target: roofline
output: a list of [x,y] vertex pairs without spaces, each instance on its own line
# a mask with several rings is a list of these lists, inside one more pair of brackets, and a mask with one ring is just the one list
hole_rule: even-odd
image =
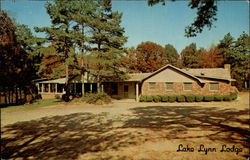
[[225,81],[230,81],[228,82],[237,81],[234,79],[227,79],[214,77],[200,76],[197,75],[196,77],[203,78],[211,79]]
[[144,81],[149,78],[160,72],[165,69],[169,67],[182,73],[194,79],[200,83],[201,84],[205,83],[203,82],[198,78],[192,75],[187,73],[176,67],[169,64],[166,65],[159,69],[154,72],[148,76],[142,79],[141,81]]

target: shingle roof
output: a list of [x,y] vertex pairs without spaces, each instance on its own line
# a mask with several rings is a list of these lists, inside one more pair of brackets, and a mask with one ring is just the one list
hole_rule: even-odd
[[152,74],[153,73],[131,73],[129,74],[128,74],[130,78],[125,81],[140,81],[145,78]]
[[230,75],[230,71],[226,69],[222,68],[200,68],[198,69],[180,69],[183,71],[194,76],[199,77],[210,78],[223,79],[228,80],[232,80]]

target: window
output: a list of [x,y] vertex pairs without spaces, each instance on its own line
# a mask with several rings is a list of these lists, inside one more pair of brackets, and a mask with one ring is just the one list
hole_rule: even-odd
[[219,83],[215,82],[211,82],[213,83],[210,83],[210,90],[215,90],[213,91],[218,90],[219,90]]
[[149,89],[152,90],[156,88],[156,83],[154,82],[150,82],[149,85]]
[[111,83],[112,91],[112,93],[110,94],[114,95],[118,95],[118,84],[116,83]]
[[166,90],[169,91],[173,90],[173,82],[166,82]]
[[186,82],[188,83],[184,83],[184,90],[188,91],[192,90],[192,83],[190,82]]

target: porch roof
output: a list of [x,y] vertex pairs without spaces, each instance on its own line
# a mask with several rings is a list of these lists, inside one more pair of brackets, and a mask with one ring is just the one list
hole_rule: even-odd
[[66,78],[60,78],[58,79],[54,79],[45,81],[41,81],[37,83],[52,83],[65,84],[66,82]]

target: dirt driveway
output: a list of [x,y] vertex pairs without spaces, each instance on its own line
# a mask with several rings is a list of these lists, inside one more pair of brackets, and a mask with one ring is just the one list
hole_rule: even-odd
[[1,137],[2,135],[1,152],[2,158],[7,159],[62,159],[107,160],[111,159],[118,160],[122,159],[127,160],[196,160],[236,160],[245,159],[249,153],[249,98],[248,93],[240,93],[238,101],[230,102],[196,103],[140,103],[116,101],[112,104],[104,106],[98,106],[82,104],[62,104],[53,106],[43,107],[32,110],[13,110],[6,108],[1,110]]

